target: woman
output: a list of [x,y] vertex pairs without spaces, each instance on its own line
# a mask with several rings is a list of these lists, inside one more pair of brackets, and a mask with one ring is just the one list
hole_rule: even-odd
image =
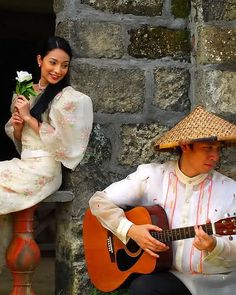
[[6,246],[9,241],[6,236],[9,231],[9,218],[6,214],[28,208],[38,203],[54,192],[60,187],[62,179],[61,174],[61,164],[70,169],[74,169],[82,159],[86,149],[92,127],[93,114],[91,101],[89,97],[73,89],[67,82],[68,78],[70,62],[72,57],[71,49],[68,43],[62,38],[53,36],[48,39],[43,50],[37,57],[38,64],[40,68],[40,79],[38,84],[34,86],[34,90],[39,94],[35,97],[31,96],[29,101],[27,98],[21,95],[18,96],[14,95],[12,106],[12,116],[6,125],[5,129],[8,136],[13,140],[21,158],[13,158],[12,160],[0,162],[0,216],[0,227],[2,244],[5,244],[5,246],[0,244],[0,252],[4,255]]

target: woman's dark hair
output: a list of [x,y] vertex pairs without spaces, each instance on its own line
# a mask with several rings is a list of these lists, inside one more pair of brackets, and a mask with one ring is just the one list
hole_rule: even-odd
[[[45,111],[48,107],[49,104],[58,93],[64,88],[69,85],[69,71],[66,76],[59,82],[55,84],[49,84],[41,95],[38,101],[37,102],[31,110],[31,115],[33,116],[41,122],[42,122],[41,116]],[[70,46],[68,42],[64,39],[60,37],[56,36],[51,36],[44,42],[41,48],[38,53],[41,57],[42,59],[51,51],[55,49],[61,49],[67,53],[69,56],[71,60],[72,56],[72,51]]]

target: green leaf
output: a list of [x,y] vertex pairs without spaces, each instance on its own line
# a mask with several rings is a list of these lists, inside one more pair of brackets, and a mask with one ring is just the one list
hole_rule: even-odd
[[37,94],[33,89],[27,89],[28,93],[34,96],[38,95]]
[[25,85],[22,85],[21,91],[22,93],[23,94],[27,89]]
[[28,88],[33,87],[33,82],[31,82],[25,85],[27,89]]
[[19,94],[20,94],[20,88],[18,83],[17,82],[16,89],[16,93]]

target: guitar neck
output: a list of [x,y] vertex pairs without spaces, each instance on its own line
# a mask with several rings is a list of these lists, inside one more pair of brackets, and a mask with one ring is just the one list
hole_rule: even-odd
[[[195,237],[195,233],[194,226],[189,226],[191,227],[185,227],[173,229],[163,230],[161,232],[151,231],[151,235],[158,240],[164,243],[170,242],[173,241],[186,239]],[[208,235],[212,235],[213,234],[213,230],[211,222],[207,224],[201,225],[203,229]]]

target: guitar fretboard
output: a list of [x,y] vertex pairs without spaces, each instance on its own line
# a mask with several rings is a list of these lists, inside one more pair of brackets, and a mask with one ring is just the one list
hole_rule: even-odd
[[[191,238],[195,236],[195,233],[194,226],[190,226],[192,227],[185,227],[173,229],[163,230],[161,232],[151,231],[151,235],[158,240],[164,243],[173,241],[178,240],[186,239]],[[201,225],[203,229],[208,235],[212,235],[213,234],[212,225],[210,222],[209,224]]]

